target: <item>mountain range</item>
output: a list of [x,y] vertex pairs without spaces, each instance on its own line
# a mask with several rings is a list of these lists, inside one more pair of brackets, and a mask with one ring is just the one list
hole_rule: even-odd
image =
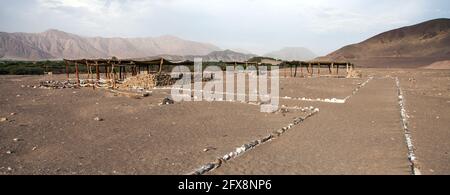
[[109,58],[113,56],[120,58],[136,58],[162,54],[171,55],[205,55],[215,51],[221,50],[220,48],[211,44],[184,40],[174,36],[166,35],[167,36],[140,38],[113,38],[91,37],[84,37],[53,29],[40,33],[12,33],[0,32],[0,58],[6,59],[29,60],[55,59],[70,58]]

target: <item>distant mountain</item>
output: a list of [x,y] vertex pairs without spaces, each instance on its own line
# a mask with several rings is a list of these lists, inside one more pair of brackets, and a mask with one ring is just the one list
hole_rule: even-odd
[[[237,52],[230,50],[226,50],[222,51],[215,51],[208,54],[204,56],[200,56],[202,57],[204,61],[215,61],[232,62],[236,62],[234,61],[240,62],[249,60],[249,59],[257,56],[253,54],[245,54]],[[192,59],[195,57],[191,56],[188,56],[188,58]]]
[[271,52],[264,55],[265,56],[283,60],[291,61],[294,60],[311,60],[318,56],[317,55],[313,53],[313,52],[306,48],[300,47],[285,47],[280,50]]
[[401,28],[382,33],[360,43],[346,46],[324,57],[317,58],[324,60],[328,60],[351,61],[361,66],[374,67],[416,67],[428,65],[434,62],[450,59],[450,19],[436,19],[415,25]]
[[140,38],[113,38],[91,37],[84,37],[57,30],[50,30],[40,33],[12,33],[0,32],[0,58],[5,59],[39,60],[46,59],[77,58],[107,58],[114,56],[121,58],[136,58],[154,55],[166,54],[171,55],[205,55],[211,52],[220,50],[220,48],[211,44],[197,42],[180,39],[178,37],[166,35],[167,36]]
[[246,61],[254,57],[256,57],[256,55],[252,54],[245,54],[237,52],[230,50],[225,50],[223,51],[214,51],[206,55],[188,55],[184,56],[176,55],[161,55],[151,56],[143,58],[138,58],[138,60],[154,59],[157,57],[162,57],[169,60],[174,61],[183,61],[187,60],[194,61],[195,58],[202,58],[203,61],[207,61],[220,62],[218,61],[227,62],[241,62]]

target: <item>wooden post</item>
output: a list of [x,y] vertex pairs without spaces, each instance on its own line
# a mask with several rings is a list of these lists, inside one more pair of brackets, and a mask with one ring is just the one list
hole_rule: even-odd
[[320,72],[321,66],[320,68],[321,65],[319,61],[318,63],[318,75],[320,78]]
[[300,62],[300,65],[301,77],[305,76],[303,75],[302,62]]
[[289,75],[291,78],[292,76],[292,64],[289,64],[289,68],[291,71]]
[[162,68],[164,60],[165,59],[161,58],[159,69],[159,73],[158,71],[159,75],[162,71]]
[[332,71],[333,67],[332,69],[333,65],[333,61],[330,65],[329,63],[328,69],[329,67],[329,74],[332,75]]
[[311,73],[310,73],[312,77],[313,75],[313,71],[314,73],[313,68],[313,67],[312,63],[309,63],[310,68],[311,70],[310,69]]
[[79,63],[75,62],[75,68],[76,76],[77,86],[80,86],[79,73],[78,64]]
[[122,80],[122,68],[123,67],[119,66],[119,80]]
[[146,67],[147,67],[147,74],[150,74],[150,69],[148,63]]
[[98,82],[100,79],[100,74],[99,65],[97,61],[96,62],[96,76],[98,78],[96,78]]
[[298,62],[295,62],[295,68],[294,77],[296,77],[297,73],[297,67],[298,63],[297,65]]
[[67,79],[69,82],[69,65],[67,61],[68,60],[64,60],[66,67],[66,71]]
[[87,79],[89,79],[89,66],[87,61],[85,61],[86,65]]
[[339,75],[339,63],[336,67],[336,75]]
[[349,69],[349,65],[347,61],[346,66],[346,72],[348,75]]
[[105,74],[105,78],[108,79],[109,79],[108,76],[108,69],[106,65],[104,67]]
[[113,88],[115,88],[116,87],[115,76],[114,63],[109,62],[107,63],[111,64],[111,72],[112,78]]
[[123,79],[126,79],[127,75],[126,67],[127,68],[126,66],[123,66],[123,70],[124,74]]

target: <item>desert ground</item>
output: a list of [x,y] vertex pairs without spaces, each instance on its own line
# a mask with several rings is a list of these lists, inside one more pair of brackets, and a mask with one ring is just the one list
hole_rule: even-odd
[[[441,174],[450,174],[450,74],[450,70],[414,69],[361,69],[363,78],[333,78],[325,77],[303,78],[280,78],[280,105],[287,109],[272,113],[260,113],[260,106],[243,102],[178,102],[166,105],[160,103],[171,94],[169,89],[153,89],[148,97],[132,98],[115,94],[103,89],[83,88],[50,89],[34,88],[40,81],[52,79],[64,80],[65,75],[27,76],[0,76],[0,174],[192,174],[209,167],[215,162],[220,165],[200,173],[205,174],[298,174],[302,175],[319,174]],[[414,149],[408,148],[405,130],[402,121],[406,121]],[[404,101],[405,117],[401,115],[400,98]],[[413,167],[408,157],[412,152],[416,158]],[[256,142],[257,144],[241,149],[243,145]],[[324,101],[335,98],[346,102]],[[226,155],[238,153],[224,160]],[[404,93],[399,99],[399,90]],[[283,133],[274,133],[281,129]]]

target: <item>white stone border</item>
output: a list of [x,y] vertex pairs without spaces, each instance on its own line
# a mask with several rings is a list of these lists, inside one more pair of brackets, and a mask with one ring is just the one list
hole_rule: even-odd
[[219,157],[213,162],[208,163],[193,171],[186,175],[202,175],[220,167],[223,163],[240,156],[246,152],[251,150],[256,147],[260,145],[268,142],[280,136],[290,129],[299,124],[308,118],[319,112],[319,108],[309,107],[310,113],[304,117],[298,117],[294,119],[294,121],[286,126],[274,131],[268,135],[264,137],[247,143],[226,154],[221,157]]
[[402,89],[401,90],[400,83],[398,77],[395,77],[396,84],[398,93],[398,101],[400,108],[401,122],[405,137],[408,150],[408,158],[410,163],[412,175],[421,175],[421,173],[418,167],[417,166],[418,163],[417,158],[414,152],[415,150],[412,139],[412,135],[411,132],[408,127],[408,119],[409,117],[406,110],[405,105],[405,101]]

